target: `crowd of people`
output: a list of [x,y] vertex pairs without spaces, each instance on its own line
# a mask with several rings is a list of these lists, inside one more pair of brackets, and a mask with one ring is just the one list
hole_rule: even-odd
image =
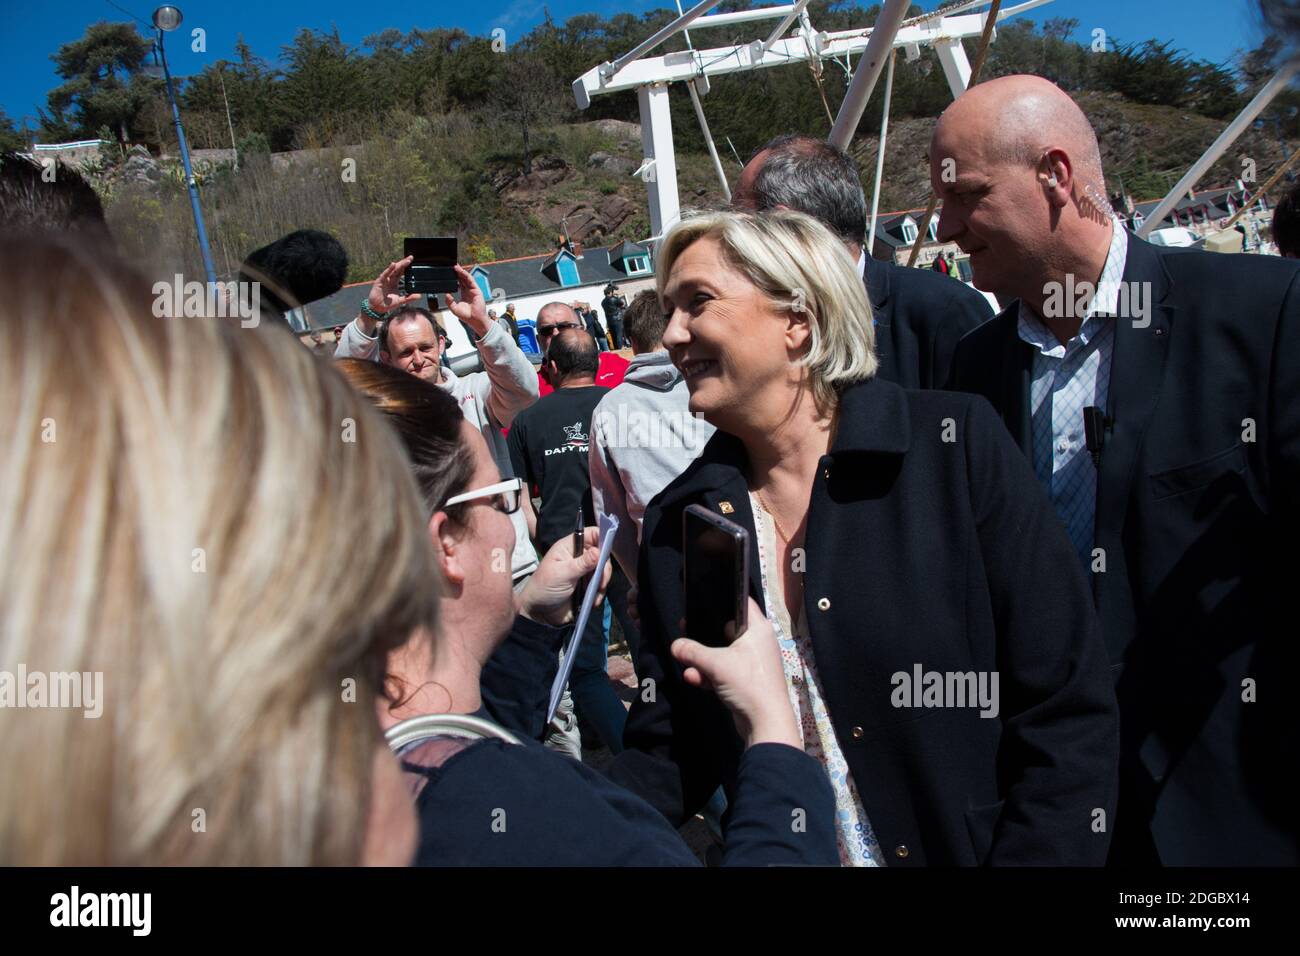
[[[157,316],[141,268],[114,253],[93,190],[62,171],[53,184],[18,156],[0,164],[1,392],[10,411],[0,428],[0,672],[105,675],[102,720],[56,705],[0,710],[0,782],[0,863],[354,863],[444,865],[697,865],[678,828],[703,813],[725,865],[1294,865],[1300,861],[1290,585],[1300,514],[1300,268],[1287,258],[1164,249],[1126,232],[1109,208],[1096,132],[1071,97],[1041,77],[1008,75],[973,86],[942,113],[929,150],[940,240],[968,252],[974,283],[1004,308],[939,269],[908,269],[871,256],[860,172],[850,155],[821,139],[791,134],[768,142],[745,165],[728,208],[685,215],[657,244],[655,287],[628,300],[611,285],[600,304],[549,302],[536,315],[539,369],[522,352],[513,306],[498,318],[461,265],[457,292],[440,300],[401,292],[409,258],[389,263],[350,322],[303,347],[291,326],[293,311],[342,287],[347,255],[328,234],[303,229],[247,256],[241,276],[264,287],[264,323]],[[685,633],[684,512],[697,505],[748,533],[748,627],[740,637]],[[575,603],[599,565],[598,520],[620,520],[596,612],[574,641]],[[607,676],[610,617],[627,638],[637,685],[628,709]],[[470,329],[480,367],[456,373],[445,360],[450,320]],[[551,688],[565,663],[573,667],[554,715]]]

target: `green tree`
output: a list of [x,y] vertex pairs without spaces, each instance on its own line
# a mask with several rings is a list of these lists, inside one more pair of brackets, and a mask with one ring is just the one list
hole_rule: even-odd
[[369,110],[362,59],[356,50],[343,43],[336,29],[330,34],[303,28],[296,36],[293,43],[282,50],[286,65],[285,76],[276,89],[281,120],[301,130],[314,120],[327,138]]
[[13,122],[2,108],[0,108],[0,151],[10,151],[27,149],[28,144],[23,135],[18,131]]
[[520,131],[522,150],[522,171],[526,175],[532,172],[532,161],[537,145],[536,141],[538,132],[541,127],[553,124],[562,108],[558,93],[547,80],[545,61],[540,54],[532,51],[515,50],[507,54],[493,93],[493,103],[506,121]]
[[393,27],[363,38],[362,44],[373,52],[365,58],[364,67],[366,89],[371,108],[378,112],[384,112],[404,102],[409,94],[404,81],[406,72],[407,58],[405,51],[407,40],[400,30]]
[[147,101],[160,93],[160,82],[143,76],[140,71],[152,43],[139,34],[131,24],[102,21],[89,26],[83,38],[61,46],[53,56],[58,74],[66,81],[47,95],[49,114],[41,113],[43,127],[57,135],[92,136],[102,125],[111,128],[122,144],[130,143],[133,131],[138,133],[137,120]]
[[1190,93],[1188,105],[1197,112],[1205,116],[1224,119],[1234,117],[1244,106],[1246,101],[1239,91],[1236,79],[1232,73],[1221,66],[1202,60],[1193,64],[1190,80]]
[[1180,107],[1186,105],[1192,95],[1196,68],[1185,53],[1172,48],[1168,41],[1148,40],[1140,44],[1133,43],[1116,46],[1115,51],[1099,56],[1099,78],[1106,87],[1136,102]]

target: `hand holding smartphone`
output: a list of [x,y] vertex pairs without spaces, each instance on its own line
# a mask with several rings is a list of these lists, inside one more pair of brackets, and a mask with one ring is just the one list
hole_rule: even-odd
[[686,636],[707,646],[724,647],[746,632],[748,619],[749,536],[746,529],[697,505],[689,505],[683,513],[683,524]]
[[408,294],[424,294],[449,293],[459,291],[459,282],[453,268],[458,260],[457,238],[453,237],[412,237],[404,239],[404,256],[410,256],[413,260],[403,276],[404,291]]

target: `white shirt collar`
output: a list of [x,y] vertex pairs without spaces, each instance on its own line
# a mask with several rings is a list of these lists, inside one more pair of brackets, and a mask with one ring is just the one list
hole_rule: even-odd
[[1112,235],[1107,255],[1094,297],[1089,306],[1088,318],[1097,313],[1112,315],[1117,314],[1120,289],[1126,264],[1128,243],[1126,230],[1118,220],[1112,217]]

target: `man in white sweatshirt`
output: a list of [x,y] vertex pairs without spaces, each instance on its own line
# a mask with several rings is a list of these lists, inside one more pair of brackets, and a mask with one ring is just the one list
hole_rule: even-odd
[[[421,295],[401,295],[398,281],[413,259],[409,257],[390,264],[373,284],[358,316],[346,326],[336,346],[335,357],[377,360],[406,371],[447,390],[457,400],[466,419],[480,430],[503,478],[515,478],[502,428],[509,427],[517,413],[538,400],[538,382],[535,370],[508,332],[489,318],[484,297],[469,273],[458,265],[454,267],[459,284],[459,302],[448,296],[446,308],[474,331],[485,371],[459,376],[440,363],[447,341],[446,334],[429,311],[415,305]],[[537,555],[531,544],[521,508],[510,516],[515,529],[515,542],[510,571],[516,584],[537,568]]]
[[589,446],[589,468],[594,510],[598,515],[611,514],[620,520],[612,552],[631,583],[637,581],[637,559],[642,520],[647,504],[698,456],[716,429],[689,411],[689,393],[680,371],[672,364],[661,340],[667,323],[653,290],[645,290],[637,295],[623,316],[624,333],[631,343],[634,355],[620,384],[604,396],[593,412]]

